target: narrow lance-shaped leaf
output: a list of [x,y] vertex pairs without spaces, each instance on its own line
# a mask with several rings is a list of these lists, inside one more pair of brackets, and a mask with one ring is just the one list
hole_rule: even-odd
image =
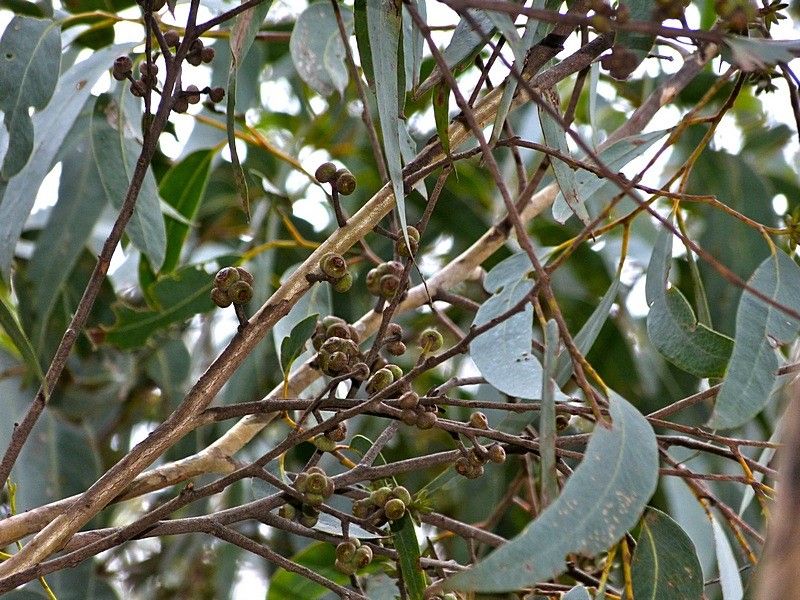
[[745,71],[757,71],[781,63],[787,63],[800,56],[800,40],[776,40],[760,38],[750,38],[742,36],[729,34],[724,37],[725,46],[730,50],[722,56]]
[[303,351],[306,343],[313,333],[317,322],[318,314],[312,314],[305,318],[295,325],[290,334],[283,339],[280,349],[280,362],[284,374],[288,375],[293,363]]
[[[139,145],[134,139],[127,137],[125,121],[119,106],[109,100],[107,96],[100,96],[96,102],[94,115],[91,121],[91,142],[92,160],[96,168],[102,191],[106,200],[118,211],[124,202],[141,149]],[[131,219],[128,224],[126,231],[134,245],[147,257],[153,267],[158,269],[163,262],[166,245],[166,233],[154,176],[149,168],[141,186]]]
[[420,551],[413,521],[408,512],[399,520],[391,523],[392,541],[399,555],[398,564],[401,571],[406,592],[410,600],[424,600],[426,586],[425,577],[420,567]]
[[[612,306],[616,298],[621,283],[618,275],[612,283],[597,306],[578,333],[574,337],[575,346],[584,356],[590,351],[609,315]],[[555,375],[555,381],[560,386],[564,385],[570,377],[572,366],[571,356],[567,352],[563,352],[559,355]]]
[[436,130],[443,150],[446,155],[450,155],[449,124],[449,99],[450,91],[446,84],[440,83],[434,87],[432,101]]
[[7,25],[0,40],[0,109],[4,114],[4,123],[8,131],[8,147],[0,173],[0,178],[7,180],[21,171],[30,157],[34,143],[34,128],[29,111],[31,107],[37,110],[43,109],[51,99],[57,83],[60,68],[61,52],[60,27],[55,21],[16,15]]
[[652,305],[658,297],[662,296],[667,288],[668,277],[670,271],[672,252],[672,231],[665,227],[662,227],[659,232],[652,251],[646,274],[645,295],[647,304]]
[[544,373],[539,427],[540,439],[541,493],[542,509],[550,504],[558,494],[556,463],[556,417],[554,387],[553,377],[555,373],[557,349],[560,341],[557,323],[552,319],[547,322],[545,330],[545,349],[543,363]]
[[243,12],[236,17],[230,36],[231,60],[231,66],[229,71],[226,110],[226,125],[228,144],[236,187],[239,195],[242,208],[248,221],[250,217],[249,202],[249,193],[245,174],[239,158],[235,143],[235,115],[236,93],[236,79],[239,67],[251,46],[260,27],[272,3],[268,0],[261,3]]
[[402,175],[402,157],[400,135],[400,117],[403,108],[400,104],[400,96],[398,84],[398,57],[401,41],[402,20],[399,1],[391,0],[367,0],[366,7],[367,25],[379,119],[383,140],[383,149],[394,194],[402,231],[407,245],[411,245],[407,238],[404,187]]
[[114,57],[128,52],[133,44],[112,46],[95,52],[85,60],[76,64],[66,71],[59,80],[52,100],[45,109],[33,115],[34,133],[34,147],[31,158],[19,174],[6,183],[0,181],[0,270],[4,276],[8,275],[16,244],[27,218],[30,213],[41,183],[50,170],[59,151],[88,97],[92,86],[100,76],[106,73]]
[[446,589],[485,592],[514,591],[551,578],[564,571],[566,555],[574,553],[592,555],[606,550],[637,522],[655,489],[658,478],[658,453],[655,435],[650,425],[637,409],[620,396],[612,393],[609,401],[612,427],[596,426],[585,452],[584,459],[567,481],[559,497],[532,522],[523,532],[467,571],[457,574],[445,582]]
[[578,584],[567,592],[563,597],[562,600],[591,600],[588,590],[582,585]]
[[[557,150],[563,155],[569,156],[570,153],[566,138],[566,133],[561,123],[547,110],[546,105],[559,115],[559,96],[553,87],[541,90],[541,97],[546,106],[538,105],[538,110],[544,141],[550,147]],[[583,203],[585,199],[580,196],[574,170],[568,165],[555,157],[551,157],[551,163],[560,191],[573,213],[586,225],[590,223],[589,215]]]
[[689,537],[679,525],[665,513],[649,507],[642,521],[641,529],[632,563],[632,580],[635,600],[700,600],[703,596],[703,576],[700,563],[694,545]]
[[[467,13],[469,17],[463,16],[454,30],[450,42],[442,53],[443,60],[451,70],[455,70],[468,62],[484,45],[484,39],[490,37],[494,31],[494,24],[488,10],[468,9]],[[420,97],[443,79],[441,71],[437,65],[427,79],[418,86],[415,96]]]
[[[792,342],[800,330],[800,322],[774,306],[766,304],[748,291],[744,291],[739,302],[736,319],[736,333],[733,350],[725,378],[716,400],[714,411],[708,423],[708,427],[726,429],[740,426],[749,421],[764,408],[776,381],[779,361],[775,345]],[[791,258],[781,251],[763,261],[748,281],[748,286],[760,292],[779,304],[800,313],[800,268]]]
[[14,309],[4,298],[0,297],[0,327],[8,336],[20,354],[24,362],[30,371],[35,374],[39,381],[44,381],[44,376],[35,351],[27,336],[20,325],[16,316]]
[[717,564],[719,571],[720,585],[722,589],[723,600],[740,600],[744,597],[744,592],[738,566],[729,541],[722,527],[719,522],[712,514],[708,514],[711,521],[716,552]]
[[[632,136],[621,139],[602,151],[599,156],[603,164],[613,171],[618,171],[634,159],[640,156],[646,151],[657,141],[666,135],[667,129],[654,132]],[[580,170],[575,175],[578,187],[577,193],[587,206],[592,206],[592,196],[599,191],[607,181],[588,171]],[[554,219],[563,224],[573,213],[562,194],[558,194],[554,202],[552,211]]]
[[[209,178],[212,159],[216,152],[212,149],[194,152],[170,168],[164,176],[159,187],[159,193],[179,214],[190,220],[194,219],[204,194]],[[189,231],[189,225],[167,216],[166,223],[166,234],[167,240],[165,256],[161,271],[168,272],[174,270],[178,263],[183,246]]]

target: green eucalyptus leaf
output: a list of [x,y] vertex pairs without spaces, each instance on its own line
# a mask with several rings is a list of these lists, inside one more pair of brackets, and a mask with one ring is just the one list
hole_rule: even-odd
[[432,101],[436,130],[443,150],[445,154],[450,154],[449,125],[449,99],[450,91],[446,84],[439,83],[434,87]]
[[[193,220],[198,210],[206,189],[210,174],[211,162],[215,154],[213,149],[195,151],[170,168],[161,180],[159,187],[159,195],[181,215],[187,219]],[[165,257],[161,270],[165,273],[174,270],[178,263],[183,245],[189,232],[189,226],[171,217],[166,217],[166,244]]]
[[[442,57],[451,71],[456,70],[468,63],[485,44],[484,38],[489,38],[494,33],[495,27],[490,12],[477,9],[467,9],[468,16],[463,16],[458,23],[448,45],[442,52]],[[443,80],[442,73],[437,65],[427,79],[418,86],[415,96],[419,97]]]
[[468,570],[455,575],[445,582],[446,589],[482,592],[497,592],[517,590],[554,577],[564,570],[566,555],[575,553],[592,555],[606,550],[637,522],[656,487],[658,479],[658,451],[655,435],[650,425],[638,410],[621,397],[612,393],[609,404],[613,423],[610,429],[597,424],[586,449],[584,459],[567,481],[559,497],[516,537]]
[[[708,427],[726,429],[741,426],[750,420],[763,409],[776,382],[779,359],[776,353],[776,345],[792,342],[800,331],[800,322],[777,308],[767,304],[745,290],[741,297],[736,317],[736,334],[732,353],[725,378],[716,400],[714,411],[708,423]],[[761,263],[748,281],[748,286],[780,304],[800,313],[800,267],[785,253],[779,251]]]
[[[128,137],[126,119],[118,105],[102,95],[96,101],[94,114],[90,124],[91,159],[95,164],[103,198],[118,210],[122,207],[141,151],[141,146],[135,139]],[[166,248],[166,230],[160,207],[160,201],[152,170],[148,169],[143,182],[130,220],[126,230],[133,244],[146,256],[153,267],[158,269],[163,262]]]
[[[619,276],[617,276],[579,332],[575,335],[573,340],[578,350],[584,355],[590,351],[601,331],[603,326],[607,320],[621,285]],[[564,385],[570,377],[572,369],[572,360],[568,352],[563,352],[559,356],[554,378],[559,386]]]
[[[422,64],[424,45],[424,37],[419,29],[414,25],[413,20],[405,4],[403,10],[403,51],[405,71],[405,89],[407,92],[419,85],[420,69]],[[426,2],[417,0],[410,0],[410,3],[415,9],[423,21],[427,21],[427,15]]]
[[680,291],[673,287],[655,299],[647,316],[647,328],[649,339],[662,355],[679,368],[700,378],[723,376],[735,342],[726,336],[707,327],[698,321],[689,303]]
[[35,350],[20,324],[16,312],[15,308],[11,306],[5,298],[0,297],[0,327],[9,337],[19,353],[23,361],[31,372],[36,375],[40,382],[44,382],[44,375]]
[[546,323],[544,343],[545,347],[543,365],[544,374],[539,426],[541,481],[541,497],[542,509],[550,504],[558,496],[558,487],[556,465],[556,417],[554,388],[555,384],[553,380],[555,374],[557,352],[560,341],[558,327],[556,321],[552,319]]
[[[349,74],[345,59],[346,51],[338,25],[335,13],[329,2],[319,2],[308,6],[299,16],[293,29],[290,41],[290,52],[296,69],[303,81],[319,94],[326,97],[335,92],[343,94],[349,82]],[[353,13],[344,7],[340,7],[340,13],[349,38],[353,29]]]
[[[613,172],[619,171],[630,162],[644,153],[656,142],[667,134],[669,130],[661,130],[653,132],[631,136],[621,139],[599,153],[600,160]],[[593,198],[607,182],[591,172],[580,169],[575,175],[577,186],[577,195],[590,207],[594,204]],[[563,194],[559,193],[554,202],[552,211],[554,219],[563,224],[573,213]],[[583,156],[581,160],[587,160]]]
[[285,375],[288,375],[293,363],[304,351],[306,343],[310,338],[314,331],[317,323],[318,314],[311,314],[296,324],[289,335],[283,338],[280,348],[280,364]]
[[50,171],[55,160],[65,141],[74,123],[90,94],[90,90],[99,77],[105,74],[116,56],[127,53],[134,44],[112,46],[94,53],[85,60],[74,65],[60,77],[51,101],[47,107],[33,115],[34,135],[34,146],[31,158],[19,174],[6,183],[0,180],[0,265],[0,271],[5,277],[9,273],[15,247],[26,220],[31,211],[41,183]]
[[632,578],[634,597],[638,600],[700,600],[703,596],[703,575],[694,545],[689,537],[679,525],[666,514],[653,508],[648,508],[642,520],[641,530],[632,562]]
[[399,4],[392,0],[366,0],[366,17],[378,112],[383,142],[383,149],[394,194],[402,232],[408,245],[404,187],[402,172],[401,128],[400,122],[403,109],[399,84],[398,59],[401,47],[402,18]]
[[582,584],[578,584],[567,592],[563,597],[562,600],[591,600],[591,598],[588,591]]
[[214,307],[210,297],[213,278],[201,268],[194,266],[188,266],[177,270],[157,280],[151,287],[149,294],[158,304],[156,309],[138,310],[120,304],[114,307],[116,321],[109,327],[103,328],[104,341],[123,349],[128,349],[143,346],[153,334],[171,325],[184,322],[196,314],[211,311]]
[[58,193],[59,200],[52,209],[46,226],[39,234],[34,252],[31,258],[28,272],[33,288],[32,304],[43,324],[47,322],[65,283],[85,246],[106,203],[97,201],[103,194],[96,163],[92,159],[91,150],[88,139],[84,138],[61,161],[62,169]]
[[648,305],[652,305],[657,299],[665,294],[669,275],[672,256],[672,240],[673,236],[672,231],[663,226],[659,231],[655,242],[647,270],[645,290],[646,301]]
[[745,596],[738,565],[729,541],[722,527],[716,517],[710,515],[711,521],[716,553],[719,576],[723,600],[741,600]]
[[402,574],[404,586],[409,600],[424,600],[426,582],[424,574],[420,566],[420,551],[413,520],[407,511],[400,520],[392,522],[390,526],[392,534],[391,536],[393,544],[398,553],[398,566]]
[[730,52],[724,53],[724,58],[744,71],[755,71],[762,70],[780,63],[787,63],[800,56],[800,40],[774,40],[770,39],[745,37],[739,35],[729,34],[724,37],[724,44]]
[[[542,90],[542,99],[545,104],[537,106],[544,141],[550,147],[558,150],[563,155],[567,156],[571,155],[562,123],[553,116],[545,107],[546,106],[560,115],[558,96],[557,92],[553,88],[546,90]],[[551,156],[551,164],[561,193],[572,212],[581,220],[584,225],[588,225],[590,221],[589,215],[584,205],[585,197],[581,195],[574,170],[569,165],[557,158]]]
[[0,109],[4,114],[4,123],[8,131],[8,148],[0,172],[0,178],[7,180],[19,173],[28,161],[34,146],[34,127],[28,109],[43,110],[53,95],[59,75],[61,56],[60,25],[55,21],[24,16],[16,16],[11,19],[0,38]]

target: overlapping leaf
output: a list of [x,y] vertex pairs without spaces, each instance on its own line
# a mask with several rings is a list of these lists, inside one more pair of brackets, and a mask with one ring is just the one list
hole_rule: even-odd
[[677,523],[666,514],[650,507],[642,520],[642,525],[632,563],[632,580],[635,599],[640,600],[700,600],[703,596],[703,575],[694,545],[689,537]]
[[8,148],[0,172],[0,178],[7,180],[21,171],[30,157],[34,143],[34,128],[29,112],[30,108],[42,110],[52,97],[58,79],[61,55],[60,27],[55,21],[16,15],[8,24],[0,40],[0,109],[4,114],[4,123],[8,131]]
[[[725,378],[716,400],[714,411],[708,423],[710,427],[727,429],[743,425],[761,411],[769,398],[777,377],[777,370],[780,363],[776,350],[777,345],[793,341],[800,331],[800,322],[777,307],[768,304],[746,290],[741,297],[736,317],[736,333],[733,350]],[[800,313],[800,268],[788,255],[778,251],[757,268],[747,285],[779,304]]]
[[448,589],[487,592],[513,591],[552,578],[565,569],[565,557],[570,553],[594,554],[605,550],[637,522],[655,489],[658,477],[658,454],[655,435],[649,424],[639,411],[624,399],[612,393],[609,406],[613,423],[611,429],[597,425],[587,446],[583,461],[568,480],[559,497],[520,534],[470,569],[452,577],[445,584]]

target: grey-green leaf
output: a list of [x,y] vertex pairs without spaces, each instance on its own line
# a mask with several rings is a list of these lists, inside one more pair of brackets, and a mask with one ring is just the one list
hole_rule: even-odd
[[0,109],[4,114],[4,122],[8,132],[8,147],[0,174],[6,181],[23,169],[31,154],[34,141],[34,129],[29,111],[31,107],[37,110],[43,109],[52,97],[59,75],[61,55],[60,27],[55,21],[16,15],[8,24],[0,40]]
[[[524,309],[477,337],[470,345],[470,355],[479,370],[489,383],[502,392],[513,396],[531,399],[541,397],[543,375],[541,364],[531,351],[533,309],[529,303]],[[525,297],[533,287],[533,281],[526,277],[525,265],[531,267],[527,256],[515,255],[499,263],[487,276],[485,283],[487,290],[497,292],[479,308],[473,322],[473,326],[480,326],[510,309]]]
[[540,436],[541,500],[543,508],[550,504],[558,494],[556,463],[556,436],[555,385],[553,378],[555,373],[557,349],[560,341],[558,327],[556,321],[552,319],[547,322],[545,332],[545,349],[543,361],[543,367],[544,371],[539,431]]
[[[626,70],[628,72],[626,76],[620,78],[625,79],[647,57],[653,47],[655,40],[655,36],[649,34],[632,31],[621,31],[616,34],[614,47],[623,47],[633,54],[636,58],[636,62],[630,65]],[[631,21],[652,21],[656,4],[653,0],[629,0],[625,4],[628,8]]]
[[[657,131],[628,137],[619,140],[603,150],[599,155],[602,162],[611,170],[615,172],[621,169],[631,161],[640,156],[646,151],[657,141],[667,134],[668,130]],[[580,169],[575,175],[578,187],[578,197],[583,198],[587,206],[591,206],[593,196],[608,182],[591,172]],[[573,214],[563,195],[559,194],[554,201],[552,211],[554,219],[562,224]]]
[[[123,204],[141,149],[137,141],[126,136],[124,118],[116,104],[106,101],[101,96],[96,103],[95,112],[91,121],[91,153],[101,185],[101,189],[105,199],[118,211]],[[163,263],[166,249],[166,231],[155,180],[151,169],[147,170],[132,216],[128,224],[126,231],[134,245],[146,256],[154,269],[158,270]]]
[[700,378],[723,376],[733,349],[733,342],[730,338],[699,323],[689,303],[680,291],[673,287],[655,299],[647,316],[647,331],[651,342],[665,358],[679,368]]
[[567,481],[560,496],[520,534],[469,570],[456,575],[445,582],[446,589],[491,592],[513,591],[551,578],[565,570],[565,557],[572,553],[591,555],[606,550],[637,522],[656,487],[658,476],[658,453],[655,435],[650,425],[637,409],[620,396],[612,393],[609,402],[613,424],[611,428],[596,426],[585,452],[584,459]]
[[[575,346],[585,356],[591,349],[608,317],[612,306],[619,290],[621,283],[617,275],[597,306],[578,333],[574,337]],[[555,380],[559,386],[565,385],[571,373],[572,363],[570,355],[566,351],[559,356],[555,374]]]
[[672,250],[672,231],[665,227],[661,227],[655,242],[647,270],[645,290],[646,301],[648,305],[652,305],[656,299],[664,294],[667,287],[667,283],[671,264]]
[[407,595],[410,600],[424,600],[426,584],[425,576],[419,566],[420,556],[419,543],[417,539],[414,524],[408,512],[399,521],[391,522],[392,541],[399,555],[398,563],[402,576]]
[[744,592],[738,566],[729,541],[718,520],[712,514],[711,521],[719,572],[720,584],[722,591],[723,600],[740,600],[744,597]]
[[283,339],[280,348],[280,361],[284,374],[288,374],[289,370],[296,359],[304,350],[306,342],[311,336],[314,331],[317,321],[318,314],[311,314],[302,320],[294,326],[290,334]]
[[636,600],[700,600],[703,595],[703,575],[694,545],[684,530],[671,518],[666,514],[653,508],[649,508],[642,520],[641,530],[632,562],[632,583]]
[[20,354],[24,362],[30,370],[42,383],[44,380],[44,376],[35,351],[30,341],[19,323],[17,316],[16,311],[4,298],[0,297],[0,327],[8,336]]
[[[737,427],[749,421],[762,410],[768,399],[776,380],[779,361],[776,351],[776,345],[794,341],[800,330],[800,322],[773,306],[767,304],[746,290],[741,297],[736,316],[736,332],[733,350],[725,378],[716,400],[714,411],[708,423],[708,427],[724,429]],[[800,267],[785,253],[778,251],[763,261],[748,281],[748,286],[757,290],[779,304],[800,313]]]
[[17,241],[35,200],[40,184],[50,170],[59,151],[89,95],[91,89],[97,78],[108,71],[109,66],[116,56],[127,53],[133,44],[112,46],[95,52],[85,60],[75,65],[65,72],[59,80],[52,100],[45,109],[33,115],[34,133],[34,149],[30,160],[19,174],[9,181],[6,188],[0,183],[0,270],[4,276],[8,274]]
[[722,55],[745,71],[751,71],[763,69],[783,62],[787,63],[800,56],[800,40],[776,40],[760,38],[752,38],[731,34],[724,36],[724,42],[730,52]]
[[382,135],[384,153],[395,198],[402,231],[407,238],[404,187],[402,175],[402,158],[400,136],[400,117],[403,107],[400,103],[398,60],[401,40],[402,20],[400,5],[392,0],[366,0],[366,17],[379,119]]
[[591,600],[588,590],[582,585],[578,584],[567,592],[563,597],[562,600]]
[[[544,141],[548,146],[557,150],[563,155],[570,156],[570,152],[567,142],[566,133],[561,123],[547,110],[546,105],[557,114],[560,114],[557,92],[553,88],[542,91],[542,99],[545,104],[537,107]],[[572,212],[586,225],[590,223],[589,215],[584,204],[585,197],[580,194],[575,172],[570,166],[555,157],[551,157],[551,163],[557,183],[561,193]]]
[[[484,45],[484,38],[490,37],[494,31],[494,24],[488,11],[476,9],[467,9],[468,16],[463,16],[457,25],[449,43],[442,53],[444,59],[448,67],[453,70],[465,63]],[[437,65],[428,78],[419,85],[416,92],[418,98],[443,79],[442,74]]]
[[[290,52],[296,69],[301,78],[315,91],[322,96],[328,96],[334,92],[343,93],[349,81],[349,75],[345,60],[346,54],[335,14],[329,1],[312,4],[298,17],[290,39]],[[340,11],[348,36],[352,33],[353,23],[353,13],[342,6]]]

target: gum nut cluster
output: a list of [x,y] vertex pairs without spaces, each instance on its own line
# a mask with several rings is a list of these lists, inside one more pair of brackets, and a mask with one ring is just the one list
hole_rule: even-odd
[[342,293],[347,291],[352,287],[353,281],[353,277],[351,273],[348,269],[346,260],[339,254],[332,252],[328,252],[320,259],[319,264],[321,270],[324,275],[332,284],[335,290]]
[[392,364],[382,364],[386,361],[376,361],[373,365],[372,375],[368,381],[365,389],[369,396],[373,396],[387,388],[395,382],[403,377],[403,371],[398,365]]
[[333,189],[342,195],[350,195],[355,191],[357,183],[355,178],[351,172],[347,169],[338,169],[334,163],[330,162],[325,162],[318,167],[315,173],[316,180],[320,183],[330,183]]
[[406,344],[402,342],[403,334],[403,329],[398,323],[390,323],[387,328],[385,339],[385,348],[392,356],[402,356],[407,350]]
[[489,446],[479,450],[473,447],[468,452],[466,456],[462,456],[458,458],[455,464],[456,471],[461,475],[469,479],[476,479],[484,474],[484,465],[488,460],[497,464],[502,464],[506,458],[505,450],[498,443],[494,443]]
[[402,486],[388,487],[390,486],[383,486],[371,492],[369,496],[360,500],[356,500],[353,504],[353,514],[356,518],[363,519],[367,518],[379,511],[382,513],[382,517],[388,521],[395,521],[401,519],[412,502],[412,497],[408,490]]
[[412,391],[407,391],[398,399],[398,405],[401,410],[401,419],[404,424],[411,426],[415,426],[421,429],[430,429],[437,423],[437,416],[434,408],[428,410],[419,403],[419,395]]
[[362,546],[360,542],[357,538],[352,538],[342,542],[336,546],[336,551],[335,568],[346,575],[352,575],[358,570],[367,566],[372,561],[373,555],[371,548],[368,546]]
[[211,292],[211,299],[219,308],[225,308],[233,304],[245,304],[251,300],[253,295],[253,277],[249,272],[240,267],[226,267],[217,272],[214,278],[213,286]]
[[315,360],[316,366],[325,374],[332,377],[336,377],[348,373],[353,373],[353,378],[361,382],[369,376],[369,367],[364,361],[364,357],[358,347],[358,335],[354,328],[338,317],[330,316],[318,322],[312,338],[312,344],[318,352]]
[[413,255],[416,255],[419,247],[420,233],[414,226],[407,226],[406,229],[410,246],[410,253],[409,251],[409,247],[406,243],[404,236],[400,235],[395,243],[395,250],[399,256],[407,258]]
[[366,285],[368,290],[371,295],[381,297],[388,300],[393,298],[400,292],[401,282],[401,276],[403,272],[403,265],[397,261],[388,261],[381,264],[370,270],[366,277]]
[[318,467],[311,467],[306,471],[297,475],[292,485],[295,490],[301,494],[302,498],[301,502],[292,501],[282,506],[279,510],[279,515],[285,518],[298,521],[303,525],[310,528],[317,524],[319,513],[319,507],[334,494],[334,482]]

